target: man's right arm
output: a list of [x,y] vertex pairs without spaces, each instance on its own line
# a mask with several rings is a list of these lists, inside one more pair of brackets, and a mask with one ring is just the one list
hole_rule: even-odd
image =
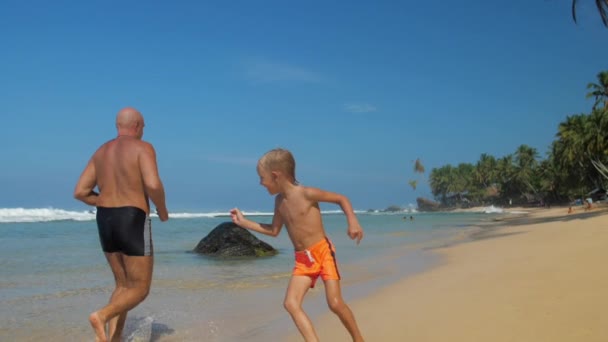
[[92,158],[91,158],[81,175],[78,181],[74,191],[74,198],[75,198],[87,204],[92,206],[96,206],[97,202],[98,194],[94,190],[97,184],[96,175],[95,165]]
[[144,142],[142,152],[139,156],[139,164],[146,193],[157,208],[159,218],[162,222],[168,220],[168,212],[165,201],[165,193],[163,185],[159,175],[158,170],[155,151],[152,145]]

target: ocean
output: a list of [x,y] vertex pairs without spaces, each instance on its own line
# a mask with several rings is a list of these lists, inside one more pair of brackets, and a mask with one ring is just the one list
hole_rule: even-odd
[[[221,213],[176,213],[164,224],[153,216],[152,223],[155,257],[155,264],[151,292],[146,300],[130,312],[123,335],[127,341],[279,341],[285,336],[296,333],[296,329],[281,305],[293,265],[293,249],[284,230],[277,238],[256,234],[261,239],[279,250],[279,254],[272,257],[232,260],[201,256],[191,252],[198,242],[220,223],[230,219]],[[107,303],[113,287],[113,277],[100,248],[94,214],[87,211],[79,212],[56,209],[0,209],[0,341],[88,341],[94,338],[87,319],[89,314]],[[432,249],[463,238],[472,227],[490,219],[502,210],[491,209],[474,213],[379,213],[357,212],[366,236],[358,246],[346,236],[346,219],[340,212],[324,212],[323,216],[326,232],[336,246],[343,295],[347,302],[368,295],[397,280],[442,262]],[[304,300],[304,308],[313,319],[328,311],[321,280]],[[248,213],[249,218],[262,222],[270,222],[270,213]]]

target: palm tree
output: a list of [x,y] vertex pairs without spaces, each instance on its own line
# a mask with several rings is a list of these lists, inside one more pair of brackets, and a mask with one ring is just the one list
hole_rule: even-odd
[[[607,27],[608,27],[608,0],[595,0],[596,6],[598,10],[602,20],[603,24]],[[576,8],[578,0],[573,0],[572,3],[572,14],[574,22],[577,23],[576,10]]]
[[550,155],[547,159],[543,160],[539,163],[538,173],[540,177],[539,182],[539,190],[543,192],[545,195],[549,195],[555,200],[559,200],[558,190],[561,184],[559,181],[561,174],[559,166]]
[[429,176],[429,184],[432,192],[436,199],[438,199],[444,204],[448,193],[454,192],[454,181],[456,173],[456,169],[451,165],[449,164],[439,168],[433,168]]
[[510,154],[497,160],[496,170],[496,174],[497,180],[499,184],[500,195],[503,200],[513,197],[518,195],[513,179],[515,174],[515,168],[513,160],[513,156],[514,155]]
[[474,178],[478,184],[486,188],[496,182],[496,158],[483,152],[480,157],[480,158],[476,165],[474,172]]
[[566,180],[571,186],[571,188],[586,188],[600,185],[603,179],[602,174],[603,169],[602,166],[608,164],[608,107],[603,107],[605,108],[593,110],[590,115],[583,114],[568,116],[565,121],[559,124],[557,136],[558,140],[554,141],[552,151],[553,157],[560,162],[561,166],[569,175]]
[[572,168],[581,167],[585,164],[584,147],[584,140],[586,121],[586,114],[579,114],[577,115],[568,116],[565,121],[559,124],[557,136],[558,140],[554,144],[553,149],[553,153],[557,159],[561,161],[562,166]]
[[596,174],[590,173],[596,186],[601,185],[602,179],[606,178],[603,172],[603,168],[608,159],[608,106],[601,109],[593,110],[591,114],[587,117],[585,128],[584,145],[586,154],[597,172]]
[[603,71],[597,74],[598,83],[589,83],[586,88],[592,90],[585,96],[588,98],[595,97],[595,102],[593,108],[594,111],[603,100],[604,107],[608,107],[608,71]]
[[517,185],[523,194],[529,190],[535,193],[537,192],[536,187],[532,184],[538,163],[537,159],[538,155],[537,149],[524,145],[519,146],[514,155],[515,159],[515,168],[514,179],[517,183]]

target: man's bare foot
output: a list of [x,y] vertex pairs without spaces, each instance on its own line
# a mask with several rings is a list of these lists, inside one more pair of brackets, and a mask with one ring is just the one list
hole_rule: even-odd
[[99,316],[98,312],[93,312],[89,317],[89,321],[95,333],[96,337],[96,342],[107,342],[107,340],[105,332],[105,323]]

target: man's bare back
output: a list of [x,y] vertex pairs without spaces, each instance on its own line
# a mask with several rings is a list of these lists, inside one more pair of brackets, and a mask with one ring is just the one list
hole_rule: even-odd
[[[125,108],[118,113],[116,126],[119,132],[118,137],[104,144],[96,151],[83,172],[75,189],[74,196],[85,203],[93,206],[104,207],[119,207],[130,206],[138,208],[149,214],[149,198],[156,206],[160,220],[165,222],[168,218],[168,213],[166,208],[164,188],[159,176],[156,160],[156,154],[152,145],[141,140],[145,124],[143,118],[139,112],[132,108]],[[92,190],[97,186],[99,190],[99,195]]]
[[104,207],[114,207],[133,206],[141,209],[149,213],[149,203],[145,188],[143,176],[145,168],[142,164],[146,164],[145,160],[154,157],[149,155],[153,152],[152,146],[148,143],[129,136],[120,136],[115,139],[108,142],[101,146],[95,153],[93,157],[93,161],[97,176],[97,184],[100,191],[99,197],[97,200],[97,206]]

